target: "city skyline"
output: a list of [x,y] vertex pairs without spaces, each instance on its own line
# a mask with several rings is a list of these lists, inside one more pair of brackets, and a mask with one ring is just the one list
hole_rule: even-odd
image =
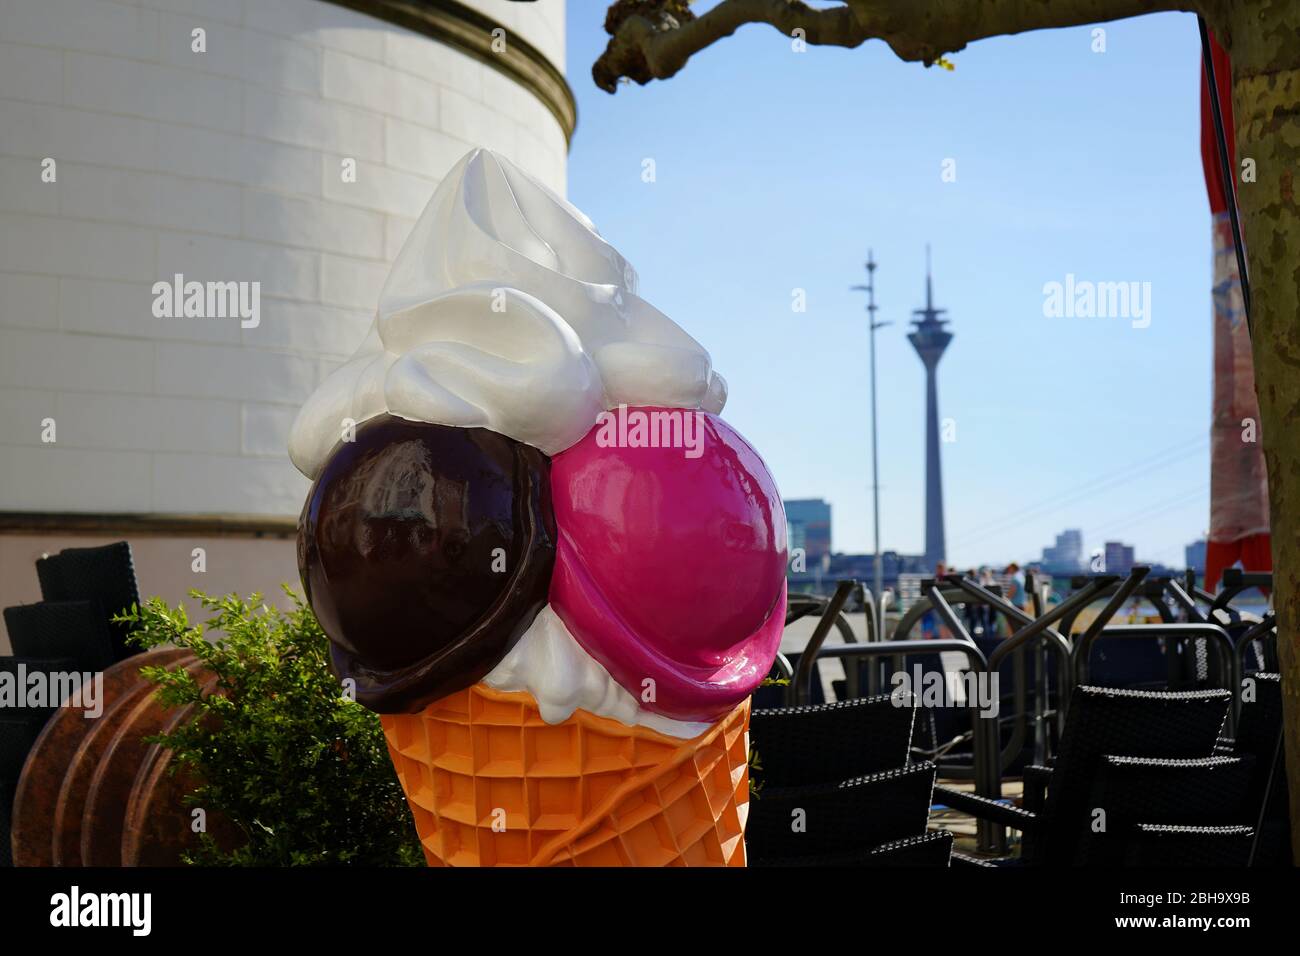
[[[1008,555],[961,564],[947,563],[952,568],[981,567],[1004,567],[1011,563],[1081,571],[1092,570],[1094,561],[1100,551],[1106,571],[1126,570],[1134,564],[1162,564],[1168,567],[1189,567],[1199,570],[1204,568],[1205,540],[1203,536],[1183,544],[1182,560],[1155,561],[1147,558],[1139,544],[1116,537],[1089,542],[1078,528],[1066,528],[1055,536],[1055,544],[1042,546],[1036,555]],[[844,556],[869,556],[870,552],[835,548],[834,504],[823,498],[783,498],[790,530],[789,543],[791,550],[802,548],[810,561],[823,555]],[[1077,566],[1071,568],[1069,560],[1049,558],[1049,552],[1065,548],[1077,556]],[[923,557],[903,549],[891,547],[882,541],[881,554]],[[815,539],[807,533],[813,527],[817,528]]]

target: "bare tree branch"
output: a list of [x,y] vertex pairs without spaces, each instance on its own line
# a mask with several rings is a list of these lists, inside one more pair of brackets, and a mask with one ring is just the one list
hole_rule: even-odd
[[798,0],[725,0],[701,16],[694,16],[685,0],[619,0],[610,8],[605,25],[612,38],[591,71],[598,87],[612,94],[623,77],[641,84],[673,76],[684,67],[692,55],[750,23],[766,23],[788,36],[802,28],[807,44],[856,47],[869,39],[883,39],[901,59],[931,65],[943,54],[958,51],[971,42],[991,36],[1109,21],[1158,11],[1181,10],[1201,13],[1214,23],[1218,0],[848,0],[839,6],[817,10]]

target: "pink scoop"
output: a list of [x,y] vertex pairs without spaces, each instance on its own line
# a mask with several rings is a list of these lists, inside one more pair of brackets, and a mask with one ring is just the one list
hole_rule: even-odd
[[[599,425],[552,461],[553,506],[558,534],[557,560],[550,588],[550,603],[576,639],[644,708],[680,720],[714,720],[752,693],[769,671],[779,646],[785,618],[787,541],[783,507],[770,472],[753,448],[718,417],[700,411],[635,407],[609,414],[626,422],[627,429]],[[644,447],[652,435],[675,447]],[[638,412],[649,427],[637,431]]]

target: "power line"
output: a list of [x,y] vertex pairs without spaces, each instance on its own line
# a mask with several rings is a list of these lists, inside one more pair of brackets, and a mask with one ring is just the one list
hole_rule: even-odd
[[1002,518],[984,523],[961,533],[959,539],[966,540],[1013,521],[1022,520],[1028,516],[1085,498],[1136,478],[1200,452],[1208,443],[1208,437],[1192,438],[1193,446],[1189,448],[1186,440],[1144,459],[1132,463],[1116,471],[1054,494],[1033,505],[1018,509]]
[[962,544],[1012,523],[1022,523],[1027,519],[1039,517],[1109,490],[1200,453],[1208,444],[1208,438],[1202,436],[1192,440],[1193,444],[1189,448],[1187,440],[1109,474],[1050,496],[1033,505],[1019,509],[1002,517],[965,530],[954,537],[954,544]]
[[1171,498],[1167,497],[1158,507],[1144,509],[1121,518],[1111,520],[1086,530],[1090,537],[1103,535],[1108,530],[1118,527],[1129,527],[1143,523],[1150,519],[1185,506],[1206,496],[1210,486],[1206,483],[1196,488],[1181,492]]

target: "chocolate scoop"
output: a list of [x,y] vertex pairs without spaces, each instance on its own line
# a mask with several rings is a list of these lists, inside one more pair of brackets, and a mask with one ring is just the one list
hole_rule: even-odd
[[307,598],[331,644],[332,668],[341,679],[354,679],[357,701],[381,713],[417,712],[432,701],[478,682],[507,654],[545,604],[555,558],[555,530],[549,483],[550,460],[535,448],[486,429],[429,424],[383,415],[360,424],[353,440],[337,444],[310,491],[298,527],[298,565]]

